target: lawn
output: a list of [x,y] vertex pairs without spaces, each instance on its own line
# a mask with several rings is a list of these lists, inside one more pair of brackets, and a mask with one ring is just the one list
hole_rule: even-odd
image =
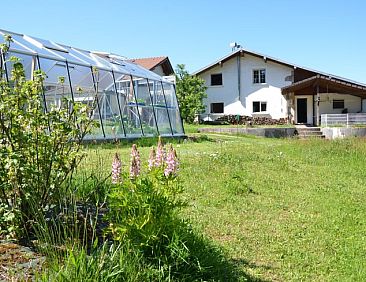
[[[313,140],[270,139],[247,137],[211,135],[212,140],[199,143],[188,142],[177,145],[181,163],[180,172],[188,205],[184,210],[183,216],[190,220],[194,229],[201,232],[223,251],[228,261],[243,276],[238,280],[276,281],[364,281],[366,277],[366,222],[364,218],[366,211],[366,172],[364,162],[366,158],[366,144],[364,139],[353,139],[338,141]],[[92,170],[97,160],[105,169],[104,174],[109,170],[113,153],[118,149],[126,164],[129,157],[129,148],[112,145],[101,147],[93,146],[87,150],[91,155],[87,158],[89,165],[83,169]],[[149,148],[140,148],[143,160],[147,158]]]

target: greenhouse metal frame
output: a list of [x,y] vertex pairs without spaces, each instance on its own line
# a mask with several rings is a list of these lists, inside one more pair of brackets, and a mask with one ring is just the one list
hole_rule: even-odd
[[12,56],[18,57],[23,64],[27,80],[32,80],[34,71],[40,69],[46,74],[43,87],[44,106],[46,111],[53,107],[61,107],[63,102],[69,99],[76,102],[81,102],[93,107],[91,118],[97,121],[101,125],[96,128],[85,138],[90,140],[134,138],[146,136],[162,136],[181,137],[185,135],[177,100],[174,82],[165,77],[160,76],[138,65],[127,61],[124,57],[109,53],[88,51],[17,33],[0,30],[0,43],[3,43],[3,36],[9,34],[12,38],[9,50],[6,54],[1,54],[0,63],[6,79],[10,78],[12,63],[8,59]]

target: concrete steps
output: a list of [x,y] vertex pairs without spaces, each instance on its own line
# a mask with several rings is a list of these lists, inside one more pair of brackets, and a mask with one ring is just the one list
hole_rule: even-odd
[[322,132],[320,127],[296,127],[297,135],[298,138],[300,139],[319,138],[323,139],[325,137]]

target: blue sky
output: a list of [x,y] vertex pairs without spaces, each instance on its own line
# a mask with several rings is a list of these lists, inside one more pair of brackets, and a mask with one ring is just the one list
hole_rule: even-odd
[[229,43],[235,41],[245,48],[284,60],[296,64],[366,83],[366,38],[365,34],[366,24],[366,1],[360,0],[291,0],[258,0],[254,1],[238,0],[223,1],[213,0],[158,1],[150,0],[122,0],[118,1],[76,0],[53,1],[49,0],[12,0],[3,5],[0,20],[0,28],[30,35],[85,49],[107,51],[133,58],[168,55],[174,67],[179,63],[184,63],[191,73],[230,53]]

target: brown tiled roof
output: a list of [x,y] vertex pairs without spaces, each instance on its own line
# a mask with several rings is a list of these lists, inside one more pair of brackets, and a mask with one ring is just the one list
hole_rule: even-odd
[[164,56],[162,57],[157,57],[143,58],[129,59],[128,61],[139,65],[147,69],[152,70],[156,67],[160,65],[162,65],[163,70],[166,74],[167,75],[174,73],[174,71],[172,67],[168,57]]

